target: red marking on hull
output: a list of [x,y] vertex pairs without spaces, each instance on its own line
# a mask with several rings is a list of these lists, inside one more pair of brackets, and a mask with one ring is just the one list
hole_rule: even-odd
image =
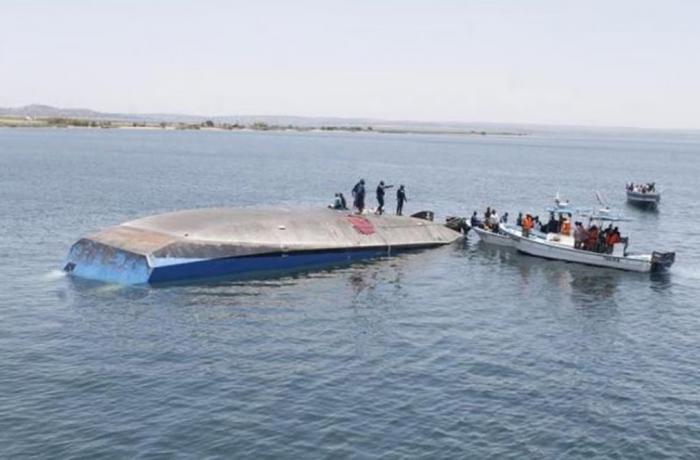
[[366,235],[370,235],[375,233],[375,230],[371,222],[365,218],[358,216],[347,216],[348,220],[356,231],[361,234]]

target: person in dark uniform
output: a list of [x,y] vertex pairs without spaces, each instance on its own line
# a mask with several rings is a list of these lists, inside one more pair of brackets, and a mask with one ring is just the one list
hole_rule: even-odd
[[397,206],[396,211],[396,215],[401,216],[402,214],[403,207],[404,203],[408,201],[407,198],[405,190],[403,183],[398,189],[396,194]]
[[385,185],[384,181],[380,181],[379,185],[377,187],[376,192],[376,196],[378,204],[378,207],[376,211],[377,214],[383,214],[384,198],[385,194],[385,190],[394,186],[392,185]]
[[365,206],[365,189],[364,185],[365,183],[364,179],[360,179],[360,181],[353,187],[352,191],[352,195],[354,200],[353,205],[357,210],[358,214],[362,214]]
[[341,193],[339,193],[339,198],[342,210],[347,210],[347,202],[343,194]]

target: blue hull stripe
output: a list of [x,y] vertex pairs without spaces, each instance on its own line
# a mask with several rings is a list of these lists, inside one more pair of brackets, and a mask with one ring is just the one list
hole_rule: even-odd
[[371,248],[366,250],[356,250],[300,252],[289,254],[279,254],[249,257],[215,259],[182,264],[157,267],[152,270],[148,282],[153,283],[240,275],[250,273],[273,272],[311,268],[343,264],[359,260],[387,255],[387,248]]

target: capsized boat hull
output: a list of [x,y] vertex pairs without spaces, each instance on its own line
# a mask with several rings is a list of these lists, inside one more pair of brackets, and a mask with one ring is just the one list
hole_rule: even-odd
[[621,255],[605,254],[577,249],[567,245],[547,241],[542,238],[535,236],[526,237],[511,230],[506,230],[514,243],[514,247],[520,252],[530,255],[547,259],[578,263],[593,266],[611,268],[628,271],[641,272],[659,271],[669,268],[675,260],[675,253],[654,253],[650,255]]
[[389,255],[401,251],[434,247],[449,244],[461,238],[462,234],[437,223],[411,217],[366,215],[360,216],[334,210],[273,210],[219,208],[183,211],[152,216],[118,225],[80,239],[70,248],[64,270],[78,277],[123,284],[157,283],[315,268]]

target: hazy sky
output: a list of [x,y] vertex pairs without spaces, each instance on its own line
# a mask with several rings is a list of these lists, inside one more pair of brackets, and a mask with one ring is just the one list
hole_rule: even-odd
[[622,0],[592,1],[539,0],[487,1],[251,1],[160,1],[0,0],[0,107],[35,103],[123,112],[172,112],[213,115],[244,114],[347,116],[397,119],[511,122],[682,128],[700,128],[700,1]]

